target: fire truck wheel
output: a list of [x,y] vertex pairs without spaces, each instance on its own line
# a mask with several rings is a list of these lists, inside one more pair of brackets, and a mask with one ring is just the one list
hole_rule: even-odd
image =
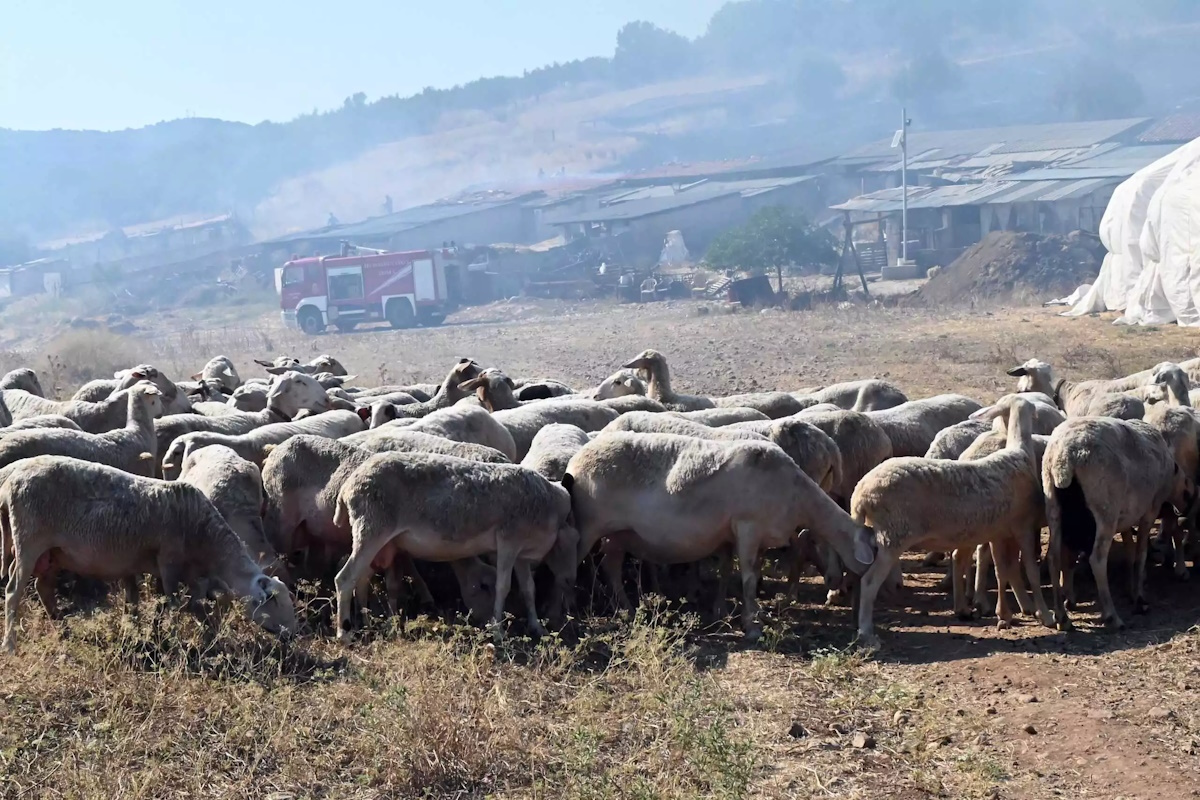
[[324,324],[322,319],[320,313],[310,308],[300,312],[297,319],[298,325],[303,332],[309,335],[318,335],[324,328]]
[[416,323],[416,318],[411,304],[407,299],[402,298],[389,301],[386,310],[386,317],[392,328],[397,329],[413,328]]

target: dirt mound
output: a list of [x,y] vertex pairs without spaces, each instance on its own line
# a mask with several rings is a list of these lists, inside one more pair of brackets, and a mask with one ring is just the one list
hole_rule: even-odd
[[916,295],[917,303],[936,304],[960,302],[965,299],[1032,300],[1067,294],[1082,283],[1093,281],[1098,274],[1104,251],[1098,239],[1077,231],[1067,235],[1042,235],[1020,232],[994,232],[967,250],[949,266],[938,269]]

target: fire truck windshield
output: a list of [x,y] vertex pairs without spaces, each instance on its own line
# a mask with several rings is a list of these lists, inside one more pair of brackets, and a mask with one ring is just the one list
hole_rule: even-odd
[[283,269],[283,275],[282,286],[292,286],[303,282],[304,278],[304,268],[301,266],[291,266]]

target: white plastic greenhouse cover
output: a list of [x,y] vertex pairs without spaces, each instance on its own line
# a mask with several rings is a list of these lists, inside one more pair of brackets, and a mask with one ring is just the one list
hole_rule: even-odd
[[1089,292],[1063,315],[1076,316],[1107,310],[1125,311],[1117,323],[1151,325],[1177,321],[1181,325],[1200,326],[1200,203],[1200,138],[1135,173],[1115,190],[1099,226],[1100,239],[1109,251]]

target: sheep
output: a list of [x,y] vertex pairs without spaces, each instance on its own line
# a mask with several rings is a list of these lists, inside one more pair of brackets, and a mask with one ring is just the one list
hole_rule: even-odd
[[311,360],[306,364],[301,364],[298,359],[286,357],[278,357],[272,362],[255,359],[255,363],[265,368],[266,372],[273,375],[282,375],[289,371],[299,372],[303,374],[312,375],[319,373],[329,373],[336,376],[346,376],[348,373],[346,369],[338,360],[327,354],[322,354]]
[[1071,417],[1051,435],[1043,461],[1042,480],[1050,538],[1049,559],[1055,619],[1060,630],[1072,629],[1063,600],[1060,552],[1064,546],[1075,552],[1088,553],[1102,612],[1101,623],[1119,629],[1125,625],[1116,611],[1108,584],[1107,563],[1109,549],[1116,534],[1137,525],[1136,553],[1129,580],[1136,614],[1147,609],[1144,593],[1144,571],[1151,525],[1168,503],[1181,510],[1190,507],[1195,486],[1192,476],[1180,470],[1162,434],[1150,424],[1139,420],[1120,420],[1104,417]]
[[226,356],[220,355],[209,360],[199,372],[191,376],[192,380],[201,382],[216,381],[225,392],[231,393],[242,385],[242,381],[232,360]]
[[106,580],[126,580],[127,593],[134,577],[147,572],[156,573],[166,593],[173,595],[183,581],[196,588],[214,584],[246,600],[253,620],[270,631],[286,635],[296,630],[296,620],[290,594],[281,582],[264,574],[211,503],[197,487],[181,483],[168,483],[136,476],[105,466],[59,456],[40,456],[14,464],[0,490],[0,552],[14,555],[5,597],[5,650],[14,655],[20,602],[30,579],[35,578],[38,594],[51,617],[57,617],[54,589],[58,570]]
[[492,447],[470,442],[456,441],[439,436],[409,429],[385,426],[342,437],[339,441],[370,453],[385,452],[429,452],[491,463],[513,463],[507,456]]
[[[958,459],[967,448],[981,436],[993,429],[988,423],[974,419],[969,419],[945,428],[938,432],[924,456],[928,458]],[[1066,418],[1049,396],[1039,392],[1020,393],[1020,397],[1030,403],[1032,410],[1032,434],[1048,436]],[[1003,402],[1012,395],[1005,395],[997,403]]]
[[621,414],[627,413],[631,411],[643,411],[659,413],[666,411],[666,407],[657,401],[644,395],[636,394],[612,397],[598,401]]
[[621,369],[603,380],[600,384],[584,395],[592,399],[603,400],[633,395],[647,395],[647,384],[631,369]]
[[87,383],[76,392],[72,400],[88,402],[101,402],[117,391],[129,388],[140,381],[147,380],[155,384],[162,394],[165,415],[191,413],[191,404],[186,393],[180,391],[178,386],[154,366],[145,364],[115,373],[113,380],[94,380]]
[[175,439],[189,432],[207,431],[231,435],[243,434],[268,424],[287,422],[304,410],[322,411],[329,408],[330,400],[327,394],[311,377],[297,373],[290,373],[279,378],[270,388],[268,406],[259,412],[230,414],[218,417],[209,417],[201,415],[176,415],[159,420],[155,423],[156,451],[160,456],[166,453]]
[[760,392],[756,393],[740,394],[712,398],[718,408],[748,408],[756,410],[771,419],[778,419],[793,415],[805,409],[804,404],[792,395],[785,392]]
[[430,400],[440,388],[441,384],[416,384],[412,385],[388,385],[368,389],[346,390],[354,399],[359,401],[395,393],[402,393],[412,396],[419,402],[424,402]]
[[125,425],[127,419],[128,399],[128,389],[118,390],[102,401],[94,403],[83,401],[52,401],[18,389],[0,391],[0,404],[8,408],[12,415],[14,422],[32,417],[51,415],[65,416],[77,424],[83,431],[96,434],[110,431]]
[[741,429],[735,426],[717,428],[711,427],[686,419],[679,415],[636,411],[623,414],[600,430],[599,434],[615,431],[643,433],[665,433],[721,441],[766,441],[766,436],[751,430]]
[[259,468],[239,456],[231,448],[217,445],[197,450],[184,459],[177,481],[197,487],[208,498],[254,559],[266,572],[286,583],[290,582],[290,575],[266,537],[262,517],[264,503],[262,479]]
[[575,390],[563,383],[553,379],[543,378],[534,380],[518,380],[514,381],[515,398],[521,402],[526,402],[564,396],[568,396],[578,394]]
[[634,369],[645,375],[648,382],[648,396],[672,410],[690,411],[717,407],[712,398],[675,393],[671,387],[669,369],[665,356],[656,350],[647,349],[621,368],[626,369]]
[[865,379],[836,384],[820,389],[808,389],[790,393],[802,403],[809,406],[828,403],[843,409],[863,412],[888,409],[908,402],[908,398],[898,387],[886,381],[875,379]]
[[957,394],[946,394],[909,402],[885,410],[866,412],[871,419],[884,429],[892,443],[893,457],[912,456],[923,456],[928,450],[937,433],[949,426],[965,420],[983,406],[975,400]]
[[735,423],[730,428],[756,432],[783,449],[810,479],[837,500],[836,492],[842,488],[842,458],[836,442],[821,429],[802,419],[794,418],[763,422],[759,421]]
[[398,420],[373,429],[371,431],[395,430],[412,431],[436,435],[450,440],[481,445],[497,450],[512,462],[519,461],[518,448],[509,429],[484,409],[478,406],[456,405],[449,408],[436,411],[425,417],[413,420]]
[[826,413],[847,410],[833,403],[817,403],[806,408],[796,416],[803,414]]
[[512,436],[515,447],[515,461],[523,459],[528,452],[535,436],[544,427],[553,423],[571,424],[586,432],[599,430],[619,416],[618,412],[596,401],[577,399],[558,398],[553,400],[540,401],[519,407],[495,412],[492,417],[506,428]]
[[[286,554],[318,545],[349,553],[352,542],[351,529],[333,522],[338,493],[346,480],[376,453],[337,440],[303,435],[294,437],[273,449],[264,463],[262,477],[264,492],[263,517],[266,539],[277,552]],[[486,618],[490,609],[484,584],[491,585],[487,567],[468,560],[451,563],[467,607],[477,617]],[[387,589],[387,604],[394,614],[398,606],[400,573],[384,562]],[[409,558],[402,559],[402,569],[411,576],[423,601],[432,604],[432,596]],[[395,444],[398,450],[412,446],[407,452],[437,452],[420,450],[421,439],[403,439],[397,438],[381,444]],[[365,604],[366,587],[362,585],[358,599]],[[417,433],[429,440],[438,438]]]
[[352,554],[335,579],[340,639],[348,634],[351,593],[374,560],[394,550],[419,559],[442,562],[494,553],[496,562],[495,595],[493,618],[498,639],[505,601],[515,569],[531,629],[540,635],[546,632],[537,614],[531,566],[546,559],[556,579],[556,602],[573,589],[577,564],[578,533],[570,524],[572,500],[566,489],[519,465],[479,463],[441,455],[384,453],[372,456],[348,478],[338,493],[334,524],[351,526],[353,538]]
[[82,429],[74,421],[61,415],[40,415],[42,416],[29,417],[16,422],[6,427],[0,428],[0,436],[22,430],[56,428],[68,429],[77,431]]
[[703,409],[687,412],[671,411],[667,412],[687,420],[714,427],[720,427],[740,422],[765,421],[772,419],[759,410],[751,408],[715,408],[713,409]]
[[11,371],[0,377],[0,389],[21,389],[39,397],[44,397],[45,393],[36,374],[32,369],[20,368]]
[[521,466],[534,471],[551,481],[561,481],[569,461],[589,440],[587,433],[575,426],[567,424],[553,423],[542,428],[534,437],[528,451],[521,462]]
[[469,358],[461,358],[451,370],[433,397],[427,401],[401,405],[385,402],[372,403],[370,421],[373,428],[393,420],[409,418],[420,418],[439,410],[451,407],[460,400],[468,396],[471,390],[462,390],[461,385],[478,376],[482,370],[476,362]]
[[184,460],[197,449],[215,444],[224,445],[232,449],[241,457],[260,467],[271,446],[280,444],[293,436],[304,434],[336,438],[363,430],[364,424],[358,415],[350,411],[334,410],[311,416],[296,421],[271,424],[256,428],[244,434],[231,435],[207,431],[198,431],[184,434],[172,442],[163,459],[162,469],[164,476],[170,479],[176,475]]
[[247,412],[259,412],[265,409],[267,404],[267,395],[270,388],[269,385],[246,383],[234,390],[227,400],[227,404],[236,410]]
[[107,465],[149,478],[153,475],[156,450],[153,419],[162,415],[163,406],[159,390],[150,382],[142,382],[123,392],[126,396],[127,422],[126,427],[99,434],[93,434],[61,427],[23,430],[0,437],[0,468],[16,461],[40,455],[61,455]]
[[[1035,532],[1042,508],[1031,439],[1032,409],[1028,402],[1016,395],[986,409],[977,409],[972,416],[980,420],[1005,419],[1008,439],[1004,450],[972,462],[903,457],[890,459],[868,473],[857,486],[850,501],[853,520],[874,530],[876,558],[864,575],[859,589],[858,640],[867,647],[879,646],[872,621],[877,593],[905,551],[920,548],[965,552],[970,547],[986,542],[1017,540],[1040,622],[1050,626],[1051,618],[1040,589]],[[1027,597],[1020,575],[1009,570],[1007,558],[996,561],[1006,574],[1001,575],[998,615],[1005,626],[1011,618],[1003,586],[1009,583],[1023,600]],[[961,617],[969,617],[960,571],[955,569],[954,608]]]
[[[1159,403],[1147,407],[1145,420],[1162,434],[1180,470],[1191,476],[1200,476],[1200,413],[1190,407],[1182,407]],[[1162,537],[1172,544],[1175,577],[1185,581],[1189,577],[1184,550],[1188,529],[1195,532],[1197,508],[1194,506],[1185,510],[1187,518],[1187,529],[1183,528],[1174,515],[1163,514]]]
[[[1075,383],[1064,379],[1056,381],[1050,364],[1035,358],[1006,371],[1008,375],[1018,378],[1017,392],[1041,392],[1051,397],[1056,405],[1069,416],[1110,416],[1121,419],[1140,419],[1145,411],[1140,400],[1120,393],[1158,382],[1159,368],[1178,367],[1166,361],[1154,368],[1121,379],[1111,380],[1092,380]],[[1168,369],[1164,375],[1164,380],[1175,378],[1176,373]]]
[[848,565],[860,571],[874,559],[868,530],[856,524],[773,443],[753,441],[713,441],[670,434],[607,432],[588,443],[570,462],[562,483],[569,491],[580,543],[580,560],[603,538],[604,566],[618,604],[629,606],[621,581],[621,563],[626,552],[655,563],[689,563],[711,555],[732,541],[741,566],[743,594],[742,624],[747,638],[754,641],[762,635],[756,620],[757,560],[763,550],[789,546],[799,528],[808,528],[829,541]]

